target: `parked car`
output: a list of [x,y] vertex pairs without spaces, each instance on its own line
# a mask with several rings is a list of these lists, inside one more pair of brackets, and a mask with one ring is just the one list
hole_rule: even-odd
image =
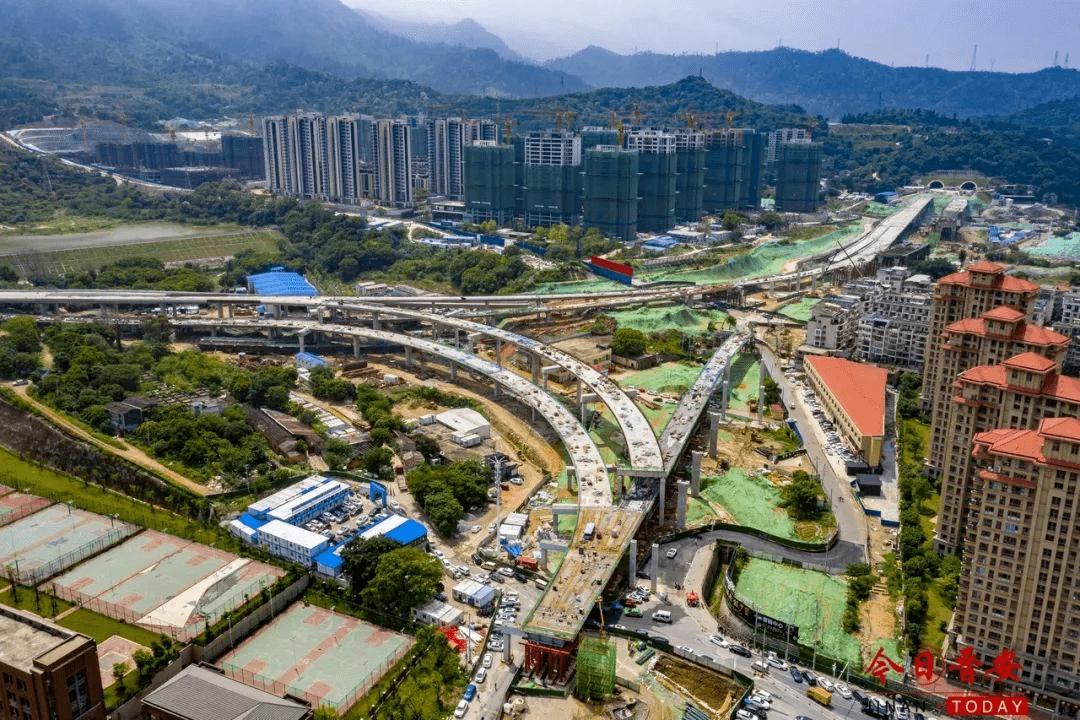
[[747,648],[740,645],[734,644],[729,646],[729,651],[733,653],[747,658],[752,657],[751,651]]
[[481,667],[476,673],[474,679],[474,684],[483,684],[486,678],[487,673],[487,669]]
[[775,656],[771,656],[767,658],[767,663],[771,666],[783,670],[787,669],[788,666],[786,662],[782,660]]
[[727,640],[723,636],[719,634],[712,634],[709,639],[712,643],[720,647],[727,647],[729,644]]
[[807,684],[813,686],[817,686],[817,678],[811,671],[807,669],[802,671],[802,675]]
[[454,717],[459,718],[463,718],[467,712],[469,708],[469,701],[463,699],[459,701],[454,713]]
[[674,559],[677,555],[678,551],[678,547],[672,547],[667,551],[666,556],[669,559]]
[[482,668],[491,668],[493,663],[493,658],[492,653],[489,652],[484,654],[482,661]]
[[836,683],[834,687],[835,691],[845,699],[851,699],[853,695],[852,691],[843,683]]
[[823,677],[818,679],[819,685],[829,692],[831,692],[835,689],[835,685],[831,681]]
[[801,674],[797,667],[792,666],[790,669],[790,673],[794,682],[797,683],[802,683],[803,679]]
[[642,611],[636,607],[628,607],[623,613],[628,617],[640,618],[644,616],[643,615]]
[[475,684],[470,683],[467,687],[463,696],[466,701],[470,701],[475,697],[477,693],[477,689]]
[[859,689],[855,687],[851,692],[852,697],[861,704],[867,702],[868,696]]

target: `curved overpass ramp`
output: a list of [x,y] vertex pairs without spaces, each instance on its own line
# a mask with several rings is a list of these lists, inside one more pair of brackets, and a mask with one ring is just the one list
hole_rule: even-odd
[[470,353],[425,339],[399,333],[348,325],[284,319],[273,320],[267,319],[228,318],[211,320],[179,318],[172,323],[179,327],[213,329],[227,326],[257,330],[274,328],[287,331],[319,331],[351,338],[374,340],[407,347],[436,356],[466,369],[486,376],[543,416],[563,441],[574,465],[579,482],[579,497],[581,506],[610,506],[613,500],[606,467],[595,444],[573,414],[564,405],[540,388],[513,372]]
[[[579,378],[613,413],[623,434],[631,467],[640,475],[661,476],[663,468],[660,446],[650,424],[638,407],[619,386],[604,374],[566,352],[525,336],[513,332],[471,321],[452,317],[434,315],[422,311],[351,304],[349,308],[419,320],[496,338],[529,351],[535,357],[561,366]],[[534,366],[533,383],[537,382],[538,368]]]

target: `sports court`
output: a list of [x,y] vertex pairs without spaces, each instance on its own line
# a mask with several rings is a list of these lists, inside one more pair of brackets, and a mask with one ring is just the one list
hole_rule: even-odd
[[218,662],[226,675],[241,682],[280,695],[287,693],[304,698],[314,705],[332,707],[342,715],[407,652],[412,640],[404,635],[370,625],[357,619],[303,603],[294,603],[291,608]]
[[49,577],[74,565],[83,559],[134,533],[138,528],[114,519],[72,508],[62,504],[55,504],[0,527],[0,567],[13,567],[20,583],[34,585]]
[[735,594],[749,606],[775,619],[796,624],[799,628],[799,640],[802,645],[815,647],[836,659],[858,663],[860,659],[860,646],[857,638],[843,631],[841,621],[845,607],[847,586],[845,582],[823,573],[759,559],[752,558],[739,576]]
[[185,639],[192,637],[227,611],[237,607],[285,574],[283,570],[265,564],[240,558],[230,553],[154,531],[147,530],[57,578],[52,585],[58,596],[109,616]]
[[26,516],[34,513],[50,505],[52,501],[38,496],[16,492],[5,486],[0,485],[0,527]]

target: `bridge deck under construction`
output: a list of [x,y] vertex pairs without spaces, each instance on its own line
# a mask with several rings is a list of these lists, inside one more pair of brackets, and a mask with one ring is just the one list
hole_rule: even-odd
[[[644,510],[621,507],[582,507],[573,541],[553,580],[522,626],[523,632],[531,637],[571,642],[581,630],[587,617],[611,578],[645,515]],[[596,530],[592,540],[584,540],[584,534],[590,522]]]

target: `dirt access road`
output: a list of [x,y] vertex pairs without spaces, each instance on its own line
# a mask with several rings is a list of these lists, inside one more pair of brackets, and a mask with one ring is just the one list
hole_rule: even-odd
[[109,453],[123,458],[154,474],[158,475],[175,484],[183,487],[200,496],[206,497],[213,494],[210,489],[176,472],[150,457],[146,453],[119,440],[124,449],[115,447],[101,441],[60,414],[28,395],[27,391],[29,387],[25,385],[12,388],[19,396],[30,404],[41,414],[54,424],[64,429],[71,434]]

